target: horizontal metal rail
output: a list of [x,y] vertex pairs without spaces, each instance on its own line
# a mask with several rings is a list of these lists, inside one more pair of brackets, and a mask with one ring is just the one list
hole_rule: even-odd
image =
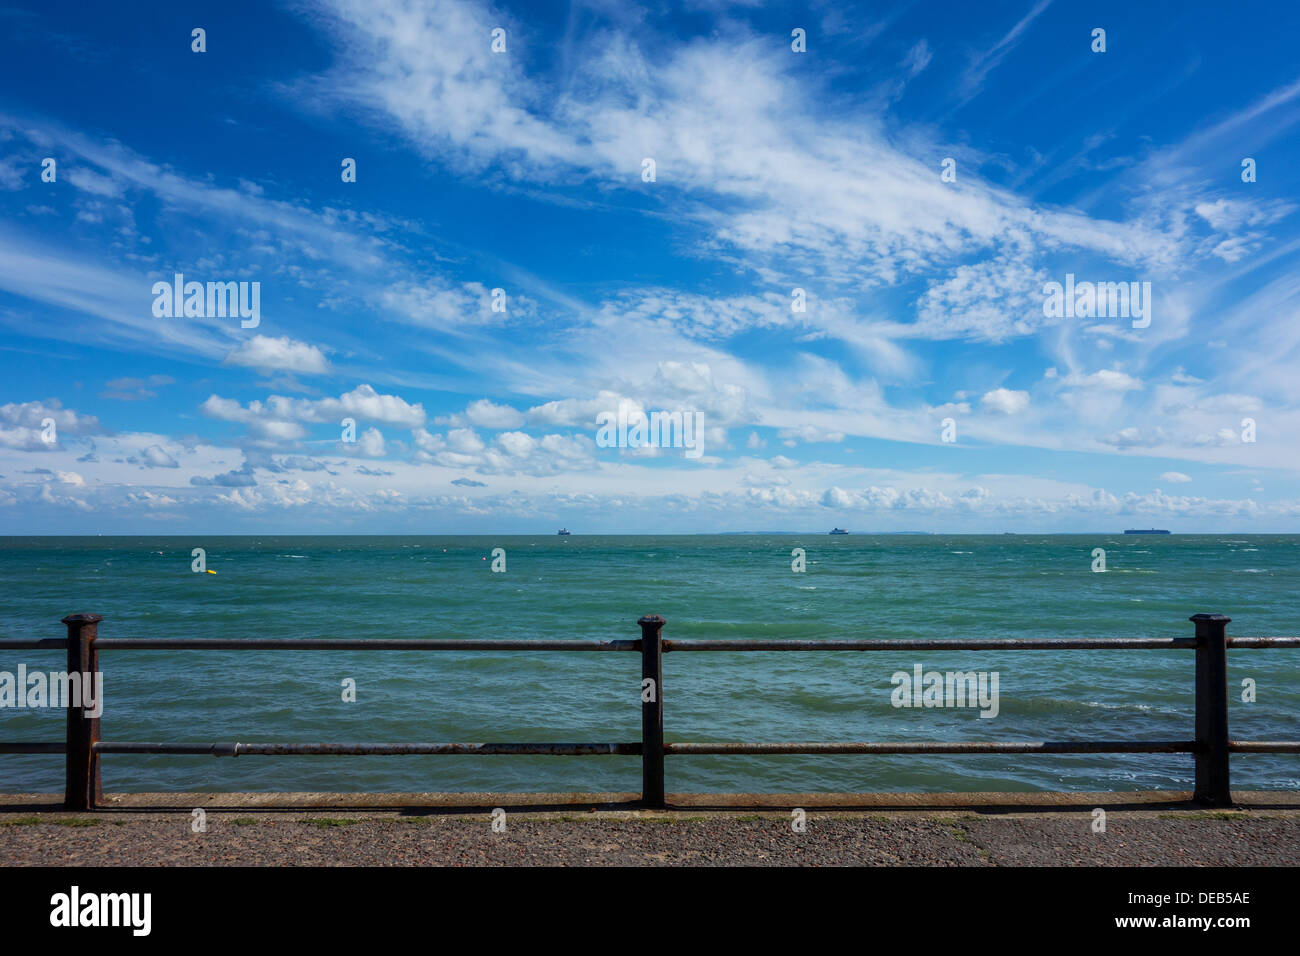
[[0,742],[0,754],[63,754],[67,752],[67,741],[58,742]]
[[931,639],[902,640],[897,639],[847,640],[743,640],[666,640],[662,642],[664,651],[891,651],[1018,650],[1117,649],[1196,649],[1195,638],[1084,638],[1080,639],[985,639],[963,640]]
[[0,650],[13,650],[66,649],[68,644],[67,638],[53,638],[49,639],[12,639],[0,640]]
[[1300,754],[1300,741],[1229,741],[1228,748],[1232,752],[1253,753],[1295,753]]
[[[393,639],[242,639],[106,638],[95,641],[98,650],[305,650],[486,651],[640,651],[641,640]],[[890,651],[979,650],[1157,649],[1196,649],[1196,638],[1091,638],[1069,639],[992,639],[949,639],[792,640],[700,639],[662,640],[662,651]],[[1228,648],[1267,648],[1300,647],[1300,637],[1233,637],[1225,639]],[[0,640],[0,650],[67,649],[67,640],[62,639]]]
[[1072,741],[1050,742],[1039,741],[1003,743],[991,742],[948,742],[734,743],[664,743],[665,755],[715,755],[860,754],[965,754],[1076,753],[1193,753],[1197,751],[1197,742],[1190,741]]
[[641,743],[633,743],[210,743],[204,744],[137,742],[100,742],[93,744],[92,748],[95,753],[237,756],[244,755],[524,755],[571,756],[612,754],[639,756],[642,752]]
[[379,651],[568,651],[588,652],[601,651],[639,651],[639,640],[612,640],[418,639],[186,639],[151,638],[138,639],[108,638],[95,641],[98,650],[291,650],[334,651],[360,650]]

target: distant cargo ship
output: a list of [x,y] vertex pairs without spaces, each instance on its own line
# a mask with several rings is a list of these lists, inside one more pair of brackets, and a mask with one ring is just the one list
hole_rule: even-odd
[[828,534],[835,535],[842,535],[850,533],[847,530],[836,527],[831,530]]
[[1170,531],[1162,529],[1126,529],[1123,534],[1170,534]]
[[563,536],[567,536],[571,534],[571,532],[564,528],[562,528],[557,531],[557,535]]

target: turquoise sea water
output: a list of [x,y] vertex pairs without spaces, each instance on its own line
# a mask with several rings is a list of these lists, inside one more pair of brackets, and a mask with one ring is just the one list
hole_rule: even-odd
[[[575,536],[567,537],[125,537],[0,539],[0,638],[61,637],[60,617],[80,611],[103,614],[100,637],[636,638],[640,614],[663,614],[666,638],[884,638],[1192,636],[1188,615],[1202,610],[1230,614],[1234,635],[1300,634],[1300,537],[1279,535]],[[105,652],[104,740],[223,742],[635,741],[639,739],[639,657],[633,653]],[[665,657],[664,692],[666,739],[698,741],[1189,739],[1193,721],[1192,651],[1141,651],[994,653],[680,653]],[[197,757],[108,755],[102,763],[105,790],[571,791],[640,789],[637,757]],[[669,791],[899,791],[1191,788],[1191,757],[1186,755],[669,757]],[[1231,733],[1237,739],[1300,738],[1300,650],[1229,651]],[[890,675],[919,663],[927,670],[998,671],[1001,713],[981,720],[976,709],[896,709]],[[61,791],[62,757],[0,755],[0,791]],[[1300,788],[1300,757],[1250,755],[1232,757],[1234,788]],[[0,740],[61,740],[63,712],[0,709]],[[0,670],[62,670],[61,652],[0,652]],[[203,547],[214,575],[191,572],[191,548]],[[806,548],[807,573],[791,572],[791,549]],[[1106,548],[1108,572],[1093,573],[1091,551]],[[1240,701],[1242,679],[1256,680],[1258,701]],[[490,572],[495,546],[506,549],[506,573]],[[342,702],[341,681],[357,682],[357,702]]]

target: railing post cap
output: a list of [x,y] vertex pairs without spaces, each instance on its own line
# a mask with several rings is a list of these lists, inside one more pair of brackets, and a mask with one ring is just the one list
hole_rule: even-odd
[[102,616],[91,613],[80,613],[69,615],[63,618],[61,622],[67,624],[91,624],[100,622],[103,620]]
[[640,625],[657,624],[662,625],[666,623],[666,621],[662,616],[656,614],[643,616],[636,621]]
[[1214,613],[1198,613],[1191,616],[1189,620],[1193,622],[1217,622],[1228,623],[1233,619],[1225,615]]

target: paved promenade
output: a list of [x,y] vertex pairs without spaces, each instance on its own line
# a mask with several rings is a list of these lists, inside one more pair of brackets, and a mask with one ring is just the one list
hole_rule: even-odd
[[[144,794],[107,798],[108,808],[94,813],[64,813],[51,796],[0,796],[0,857],[9,866],[36,865],[424,865],[428,866],[743,865],[1065,866],[1108,865],[1300,866],[1300,801],[1295,793],[1239,793],[1240,809],[1213,812],[1187,805],[1185,794],[1080,794],[852,795],[853,808],[814,808],[812,795],[669,796],[680,805],[667,811],[620,808],[621,794],[594,795],[608,800],[572,804],[573,794],[509,795]],[[795,832],[790,806],[806,801],[804,832]],[[1105,832],[1094,832],[1094,808],[1105,809]],[[740,800],[782,805],[786,808],[724,806]],[[195,808],[204,809],[205,832],[194,832]],[[503,809],[493,829],[493,804]]]

